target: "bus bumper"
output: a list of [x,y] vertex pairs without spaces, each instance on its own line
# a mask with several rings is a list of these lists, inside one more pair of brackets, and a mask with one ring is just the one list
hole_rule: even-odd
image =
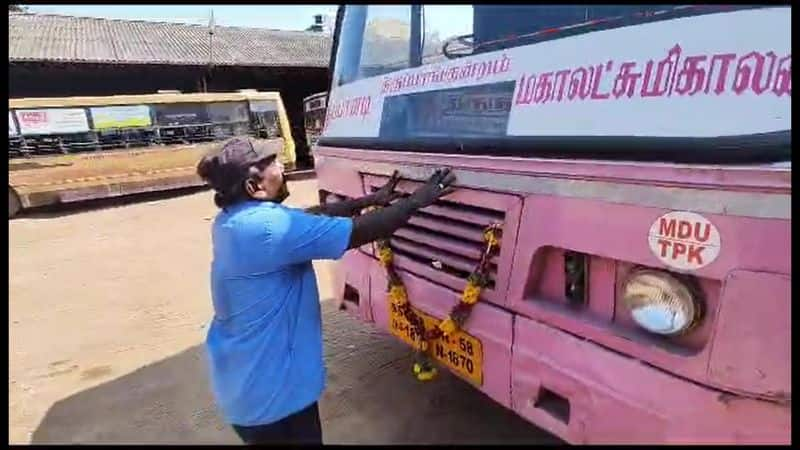
[[521,416],[572,443],[702,443],[706,444],[743,443],[790,444],[791,426],[790,406],[730,394],[679,378],[659,369],[525,317],[517,316],[515,320],[514,347],[512,361],[512,385],[513,409]]
[[[742,397],[700,385],[534,320],[486,304],[478,303],[464,331],[482,340],[484,356],[484,381],[478,389],[534,424],[573,444],[628,443],[702,443],[711,444],[736,443],[789,444],[791,434],[791,414],[789,405]],[[337,278],[342,281],[335,292],[348,292],[341,301],[341,307],[362,321],[374,323],[380,329],[389,330],[389,304],[386,294],[386,278],[377,261],[359,251],[350,251],[343,259]],[[412,305],[441,319],[458,300],[456,293],[410,275],[403,275]]]

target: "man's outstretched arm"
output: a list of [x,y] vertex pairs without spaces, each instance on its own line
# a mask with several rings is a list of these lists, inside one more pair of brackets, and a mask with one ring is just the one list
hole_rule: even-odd
[[359,198],[321,205],[317,205],[306,209],[306,212],[314,214],[343,217],[352,217],[358,215],[364,209],[371,206],[379,205],[383,206],[388,205],[391,201],[400,196],[400,193],[395,193],[394,190],[399,180],[399,173],[395,171],[389,181],[377,191]]

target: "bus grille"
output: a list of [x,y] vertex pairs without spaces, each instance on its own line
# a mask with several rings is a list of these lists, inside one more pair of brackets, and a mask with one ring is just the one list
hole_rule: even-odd
[[[476,267],[485,248],[483,237],[484,230],[491,224],[498,224],[501,228],[499,235],[500,248],[490,260],[488,269],[489,283],[487,290],[493,290],[496,282],[499,255],[502,250],[502,228],[507,217],[502,204],[492,208],[485,204],[478,206],[448,199],[440,201],[415,213],[406,225],[395,232],[390,241],[395,257],[395,265],[419,276],[441,282],[456,290],[463,289],[467,278]],[[379,187],[372,184],[369,188],[373,192]]]

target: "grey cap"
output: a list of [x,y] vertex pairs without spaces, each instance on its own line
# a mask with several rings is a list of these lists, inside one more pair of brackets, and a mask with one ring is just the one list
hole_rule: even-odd
[[234,186],[241,183],[248,177],[250,167],[267,159],[276,157],[279,147],[274,144],[248,138],[237,137],[227,141],[217,148],[211,151],[201,159],[197,167],[197,173],[202,178],[215,190],[219,192],[224,192],[229,190]]

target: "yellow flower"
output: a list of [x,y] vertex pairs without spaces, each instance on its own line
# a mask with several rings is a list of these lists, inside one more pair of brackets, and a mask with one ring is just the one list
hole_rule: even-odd
[[419,381],[428,381],[433,379],[437,374],[437,370],[434,366],[426,370],[418,363],[414,363],[413,368],[413,372],[416,376]]
[[462,296],[461,301],[465,304],[472,305],[478,302],[479,297],[481,290],[480,286],[470,283],[465,287]]
[[484,240],[488,246],[494,247],[498,245],[498,241],[496,237],[496,235],[493,229],[489,229],[484,232]]
[[387,246],[388,247],[383,247],[379,248],[378,254],[380,262],[384,267],[388,267],[392,264],[393,256],[391,248]]
[[455,322],[449,316],[437,326],[445,335],[453,334],[457,330],[457,326]]
[[417,379],[420,381],[428,381],[432,380],[436,377],[437,373],[437,369],[435,368],[431,368],[430,370],[426,371],[422,371],[416,374]]
[[389,293],[389,297],[393,303],[400,304],[404,303],[407,299],[407,295],[404,286],[397,284],[399,285],[394,285],[390,286]]

